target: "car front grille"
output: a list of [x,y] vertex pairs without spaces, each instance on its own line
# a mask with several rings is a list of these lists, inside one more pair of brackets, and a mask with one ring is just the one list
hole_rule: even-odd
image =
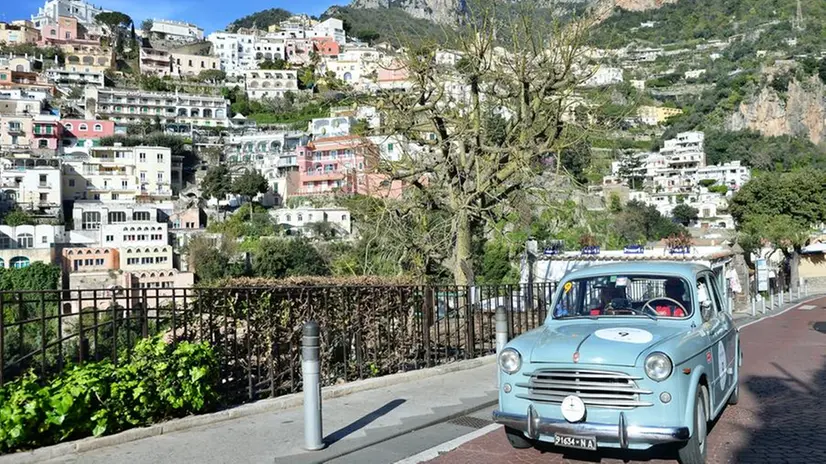
[[637,407],[652,406],[653,404],[640,398],[653,392],[640,389],[635,381],[642,378],[618,372],[587,370],[541,369],[523,375],[530,377],[528,383],[516,383],[516,387],[521,387],[527,389],[527,393],[518,393],[516,397],[542,403],[561,404],[563,399],[570,395],[578,396],[588,406],[616,409],[629,409]]

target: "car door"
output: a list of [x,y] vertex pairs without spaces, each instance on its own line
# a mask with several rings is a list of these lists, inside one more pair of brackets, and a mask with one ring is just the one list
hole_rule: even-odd
[[710,379],[710,392],[713,413],[717,412],[726,398],[731,385],[731,375],[728,374],[731,360],[729,352],[733,352],[733,347],[729,346],[729,334],[732,330],[733,325],[729,316],[723,306],[714,276],[710,273],[703,273],[697,278],[698,290],[698,298],[704,321],[703,327],[708,336],[709,343],[708,352],[711,356],[708,368]]
[[[714,298],[717,303],[717,307],[722,309],[718,313],[718,318],[722,327],[720,330],[724,332],[723,338],[718,343],[722,342],[722,350],[726,355],[721,357],[725,360],[725,366],[722,375],[726,377],[720,380],[723,396],[723,402],[729,397],[725,394],[730,391],[737,379],[735,373],[737,370],[735,363],[739,361],[738,356],[738,331],[734,323],[733,317],[726,307],[727,303],[720,279],[712,279],[712,284],[714,292]],[[721,351],[719,345],[715,350]]]

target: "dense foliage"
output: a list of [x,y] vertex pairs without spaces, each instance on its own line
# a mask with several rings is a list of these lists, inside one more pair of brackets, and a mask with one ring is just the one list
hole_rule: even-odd
[[431,21],[414,17],[402,9],[396,8],[385,8],[365,9],[336,6],[327,11],[321,18],[334,17],[343,21],[348,36],[355,37],[374,43],[379,42],[387,42],[397,46],[425,40],[439,39],[443,40],[450,31]]
[[156,337],[138,342],[126,363],[115,366],[109,361],[89,363],[69,368],[59,376],[44,384],[32,373],[19,378],[0,388],[0,452],[38,447],[92,435],[99,436],[176,417],[208,411],[216,406],[219,398],[215,389],[218,385],[218,361],[208,343],[179,342],[175,347]]
[[290,18],[292,13],[281,8],[271,8],[248,15],[234,21],[227,26],[227,31],[234,32],[241,28],[255,28],[266,31],[269,26],[278,24]]
[[[700,39],[723,39],[739,33],[752,31],[772,21],[785,22],[788,29],[788,23],[795,15],[797,0],[698,0],[688,1],[682,0],[675,3],[662,6],[661,8],[638,12],[617,8],[614,14],[603,23],[592,37],[592,42],[607,48],[626,44],[631,40],[640,40],[663,44]],[[815,42],[823,43],[823,23],[826,18],[826,5],[822,2],[804,2],[806,37]],[[655,21],[654,27],[640,27],[641,23]]]
[[59,267],[54,265],[38,262],[33,262],[30,266],[22,268],[0,268],[0,291],[15,291],[13,290],[25,291],[29,290],[34,291],[58,289],[61,271]]
[[747,165],[758,169],[783,171],[811,167],[826,169],[826,151],[805,138],[788,136],[767,137],[753,131],[730,132],[726,131],[710,131],[706,133],[705,144],[706,159],[708,164],[716,164],[739,160]]
[[35,218],[27,212],[20,209],[15,209],[6,213],[3,219],[5,225],[11,226],[28,225],[32,225],[36,224]]

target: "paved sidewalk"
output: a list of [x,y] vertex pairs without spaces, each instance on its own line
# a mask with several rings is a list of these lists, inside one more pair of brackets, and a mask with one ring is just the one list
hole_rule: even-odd
[[75,454],[47,461],[51,463],[83,462],[90,463],[151,462],[155,464],[195,462],[202,463],[296,463],[323,462],[342,456],[341,461],[347,461],[346,454],[392,438],[493,404],[496,400],[496,367],[492,360],[488,364],[467,370],[450,373],[388,387],[355,393],[323,402],[323,418],[326,449],[310,453],[303,450],[303,411],[300,407],[230,420],[189,430],[160,435],[119,445]]
[[[737,317],[737,325],[741,327],[741,340],[745,357],[741,373],[741,399],[739,405],[727,407],[709,433],[708,463],[826,463],[826,443],[821,432],[826,429],[826,416],[823,412],[822,399],[826,393],[826,296],[798,303],[785,304],[783,308],[766,314],[767,320],[754,324],[762,316],[759,312],[756,317]],[[597,453],[581,452],[544,445],[526,450],[515,450],[509,445],[503,431],[499,427],[485,435],[468,441],[428,462],[435,464],[489,464],[508,462],[554,464],[601,463],[643,462],[650,464],[674,463],[674,453],[665,448],[649,452],[622,453],[606,449]]]

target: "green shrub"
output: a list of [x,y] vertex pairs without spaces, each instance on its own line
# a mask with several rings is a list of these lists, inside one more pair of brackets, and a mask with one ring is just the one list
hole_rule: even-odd
[[160,338],[143,339],[136,345],[128,363],[116,366],[109,361],[90,363],[69,368],[56,378],[43,385],[32,372],[0,388],[0,452],[5,452],[42,446],[91,435],[99,436],[176,417],[208,411],[217,405],[218,395],[214,389],[218,382],[218,362],[208,343],[180,342],[175,348]]

